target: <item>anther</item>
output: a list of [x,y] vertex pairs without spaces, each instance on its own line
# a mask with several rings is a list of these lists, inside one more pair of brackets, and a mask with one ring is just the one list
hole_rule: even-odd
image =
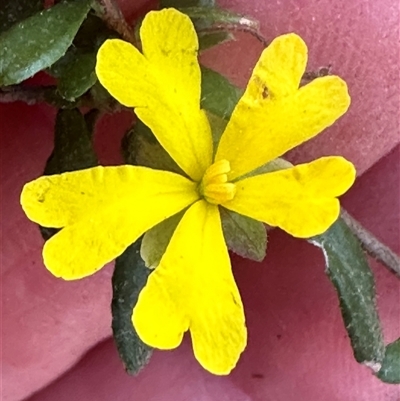
[[227,174],[230,172],[230,163],[226,160],[219,160],[219,161],[210,166],[206,171],[199,187],[200,193],[209,203],[220,204],[233,199],[235,194],[236,188],[235,184],[228,182]]

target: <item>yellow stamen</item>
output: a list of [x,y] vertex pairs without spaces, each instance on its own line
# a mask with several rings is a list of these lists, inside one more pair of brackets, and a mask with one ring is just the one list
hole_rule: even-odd
[[210,203],[215,204],[220,204],[233,199],[236,191],[236,187],[234,183],[228,182],[227,174],[230,172],[230,164],[227,160],[223,159],[211,165],[206,171],[199,187],[200,194]]

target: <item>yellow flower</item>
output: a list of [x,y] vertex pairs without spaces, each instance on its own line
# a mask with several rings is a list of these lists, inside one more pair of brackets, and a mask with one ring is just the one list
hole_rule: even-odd
[[119,255],[132,243],[153,226],[184,209],[188,208],[179,224],[159,265],[151,275],[140,295],[132,317],[135,328],[144,342],[159,349],[172,349],[179,345],[185,332],[190,329],[195,356],[203,367],[216,374],[228,374],[235,365],[246,344],[246,329],[242,302],[231,271],[230,261],[221,226],[219,206],[226,208],[282,229],[297,237],[308,237],[323,233],[339,216],[339,202],[336,197],[344,193],[356,179],[353,165],[341,157],[324,157],[307,164],[241,179],[244,175],[316,135],[346,112],[350,102],[345,82],[336,76],[319,78],[299,89],[299,83],[306,66],[307,48],[301,38],[292,33],[277,38],[263,52],[254,70],[246,91],[236,107],[217,148],[213,149],[210,127],[204,111],[200,109],[200,71],[197,58],[198,40],[190,18],[173,9],[148,13],[141,27],[143,54],[128,43],[118,40],[107,40],[99,50],[96,69],[99,80],[120,103],[135,108],[136,115],[153,131],[159,141],[190,179],[174,173],[133,166],[100,167],[41,178],[25,185],[21,197],[22,208],[30,219],[44,226],[58,227],[63,229],[45,244],[43,252],[45,266],[56,276],[69,280],[78,279],[92,274]]

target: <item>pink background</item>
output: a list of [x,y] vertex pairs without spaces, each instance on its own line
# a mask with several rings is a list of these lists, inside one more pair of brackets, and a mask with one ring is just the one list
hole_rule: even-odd
[[[110,281],[112,265],[92,277],[78,282],[63,282],[52,277],[41,264],[42,241],[36,227],[24,217],[18,202],[21,185],[41,174],[44,162],[51,151],[55,111],[45,105],[31,107],[16,103],[0,106],[1,157],[2,329],[2,392],[4,401],[22,400],[39,391],[31,400],[40,401],[54,400],[217,401],[285,401],[304,400],[399,401],[400,386],[382,384],[365,368],[355,363],[341,319],[334,291],[324,273],[323,258],[318,249],[276,230],[271,233],[267,258],[261,265],[232,256],[235,275],[244,300],[249,330],[249,342],[236,370],[228,377],[215,377],[202,370],[194,360],[188,339],[174,352],[156,352],[149,365],[137,379],[125,375],[110,337]],[[349,113],[324,134],[291,153],[291,160],[305,161],[327,154],[343,154],[357,165],[360,175],[370,168],[343,199],[344,206],[383,241],[399,252],[399,145],[399,90],[398,2],[394,0],[314,1],[296,0],[266,1],[224,0],[220,5],[260,18],[263,33],[268,39],[292,30],[302,35],[310,48],[310,68],[333,64],[333,70],[348,82],[353,101]],[[203,55],[204,63],[226,73],[236,83],[244,85],[261,50],[261,46],[253,37],[240,33],[237,40]],[[398,280],[377,263],[373,263],[379,297],[378,304],[387,343],[400,336],[400,286]],[[101,121],[96,140],[103,164],[119,162],[116,137],[120,137],[132,119],[127,113],[106,117]],[[134,19],[138,7],[147,8],[146,2],[120,1],[127,16]]]

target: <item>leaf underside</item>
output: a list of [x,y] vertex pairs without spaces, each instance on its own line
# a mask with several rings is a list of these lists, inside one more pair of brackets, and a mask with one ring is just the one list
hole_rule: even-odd
[[132,311],[137,302],[139,294],[146,283],[151,270],[146,267],[140,255],[141,240],[138,240],[127,248],[123,254],[116,259],[114,273],[112,279],[113,292],[112,305],[112,324],[113,336],[120,356],[128,373],[135,375],[148,363],[152,354],[152,348],[143,343],[138,336],[132,324]]
[[392,384],[400,384],[400,338],[392,343],[386,346],[386,350],[384,360],[383,358],[382,366],[377,375],[378,378],[384,382]]
[[371,366],[382,363],[385,352],[381,327],[376,307],[374,279],[365,255],[359,243],[343,220],[339,218],[325,233],[311,239],[310,242],[323,249],[326,262],[326,271],[338,294],[342,315],[346,329],[350,338],[355,358],[359,362]]

